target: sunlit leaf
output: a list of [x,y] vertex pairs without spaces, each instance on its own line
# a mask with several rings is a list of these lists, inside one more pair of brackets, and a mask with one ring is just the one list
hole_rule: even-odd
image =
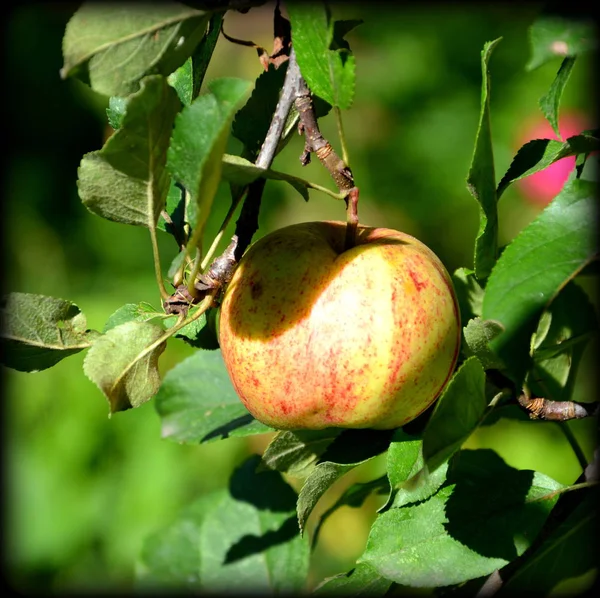
[[303,589],[308,571],[309,553],[307,540],[300,538],[294,514],[296,495],[276,471],[256,473],[259,456],[251,456],[232,476],[228,489],[219,490],[201,498],[183,512],[177,521],[146,540],[142,554],[142,579],[146,584],[170,586],[211,593],[223,592],[240,594],[249,592],[275,594],[295,593]]
[[46,369],[54,365],[64,358],[89,347],[98,334],[87,330],[85,316],[75,304],[66,300],[41,295],[24,293],[10,293],[2,298],[0,313],[1,324],[0,331],[2,350],[0,354],[2,363],[8,367],[21,371],[32,372]]
[[85,2],[68,22],[63,40],[63,51],[64,65],[60,72],[63,78],[78,74],[88,81],[95,91],[110,96],[127,96],[138,91],[140,82],[145,76],[157,74],[167,76],[184,62],[204,36],[210,13],[175,2],[142,4],[97,3]]
[[109,138],[102,149],[85,155],[78,170],[78,186],[79,194],[85,206],[94,213],[112,221],[154,228],[165,203],[170,181],[166,168],[166,153],[169,143],[174,119],[180,107],[180,103],[174,91],[162,76],[153,76],[144,80],[140,91],[129,98],[120,129]]
[[497,320],[505,330],[490,342],[491,347],[504,362],[515,382],[519,383],[529,365],[529,341],[542,311],[566,283],[597,255],[596,228],[596,186],[591,182],[576,179],[567,183],[563,190],[530,225],[525,228],[506,248],[497,263],[487,283],[483,306],[483,319]]
[[84,372],[102,391],[108,399],[111,413],[137,407],[151,399],[156,393],[160,385],[160,377],[158,369],[158,359],[164,350],[167,342],[158,342],[165,332],[161,327],[144,322],[130,321],[112,328],[105,334],[98,338],[88,352],[84,361]]
[[244,186],[261,177],[273,180],[280,180],[289,183],[307,202],[309,198],[308,193],[309,186],[308,182],[298,177],[275,171],[268,169],[262,169],[251,162],[239,156],[223,154],[222,177],[226,180],[237,185]]
[[307,3],[294,0],[286,3],[291,23],[293,44],[300,70],[311,91],[333,106],[345,109],[350,108],[354,97],[355,77],[355,59],[342,37],[362,21],[345,21],[336,27],[333,22],[327,5],[323,2]]
[[387,474],[390,485],[390,495],[386,504],[380,511],[393,507],[399,507],[426,499],[436,492],[446,479],[447,464],[443,464],[430,474],[424,467],[425,463],[422,449],[423,443],[420,438],[410,436],[401,430],[395,433],[387,454]]
[[524,552],[535,538],[557,499],[554,492],[562,486],[543,474],[527,470],[517,470],[507,466],[491,449],[459,452],[448,471],[448,482],[436,494],[418,505],[390,509],[377,518],[371,529],[365,552],[357,563],[368,563],[381,575],[399,584],[414,587],[434,587],[452,585],[489,574],[505,565]]
[[597,35],[594,29],[596,25],[591,21],[579,20],[553,15],[546,15],[537,19],[529,29],[530,49],[530,59],[526,66],[526,70],[532,70],[557,57],[573,57],[594,49],[597,45]]
[[366,563],[360,563],[353,569],[347,573],[342,574],[326,579],[314,589],[313,594],[320,595],[329,595],[360,596],[371,597],[384,596],[392,584],[392,581],[382,576],[372,567]]
[[106,111],[109,124],[114,130],[118,130],[121,126],[126,111],[127,103],[127,98],[112,96],[109,99],[109,104]]
[[232,119],[239,104],[249,91],[250,84],[243,80],[231,78],[214,79],[208,87],[209,92],[198,97],[190,105],[185,107],[176,120],[171,144],[168,153],[168,168],[178,182],[188,190],[197,207],[197,219],[192,223],[193,235],[189,245],[197,246],[201,243],[202,235],[221,177],[222,163]]
[[222,359],[220,351],[199,351],[179,363],[166,374],[155,401],[156,409],[161,419],[162,436],[178,442],[196,443],[228,437],[271,432],[272,429],[258,422],[248,413],[235,392]]
[[136,304],[130,303],[124,305],[113,313],[107,320],[103,329],[103,333],[105,333],[109,330],[127,322],[132,321],[147,322],[162,315],[161,312],[157,312],[152,306],[146,303],[142,303]]
[[487,279],[496,260],[498,225],[495,175],[490,116],[490,87],[489,68],[488,64],[493,50],[501,40],[501,38],[486,43],[481,53],[482,79],[482,88],[480,114],[474,152],[467,179],[467,186],[470,192],[479,204],[479,213],[480,223],[475,243],[474,264],[474,270],[478,280]]

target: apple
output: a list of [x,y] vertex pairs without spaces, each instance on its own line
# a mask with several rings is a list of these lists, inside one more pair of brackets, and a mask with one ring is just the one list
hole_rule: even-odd
[[[576,157],[568,156],[554,163],[543,170],[517,181],[517,185],[525,198],[534,205],[545,206],[560,192],[575,167]],[[526,123],[524,134],[519,137],[516,150],[529,141],[536,139],[558,139],[547,119],[540,116]],[[560,117],[559,130],[563,140],[580,133],[584,130],[591,128],[590,118],[575,112],[566,112]]]
[[410,235],[390,229],[359,226],[355,246],[345,251],[345,222],[307,222],[281,228],[256,241],[243,256],[226,291],[220,309],[219,336],[223,358],[235,390],[250,413],[259,421],[278,429],[321,429],[329,427],[391,429],[401,426],[418,416],[437,398],[451,376],[457,360],[461,335],[459,311],[452,281],[441,261],[426,245]]

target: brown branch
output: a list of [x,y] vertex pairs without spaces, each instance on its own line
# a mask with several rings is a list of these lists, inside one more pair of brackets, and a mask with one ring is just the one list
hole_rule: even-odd
[[300,118],[299,131],[305,135],[305,149],[300,159],[302,164],[306,166],[310,161],[310,153],[315,153],[324,167],[328,170],[340,192],[349,191],[355,187],[352,172],[348,165],[336,154],[331,145],[320,132],[310,90],[300,72],[293,47],[290,53],[288,71],[292,70],[298,79],[298,88],[295,103]]
[[523,393],[517,397],[518,404],[529,414],[530,419],[539,419],[549,421],[565,421],[590,417],[597,415],[600,407],[600,403],[583,403],[572,401],[553,401],[548,399],[537,397],[529,397]]

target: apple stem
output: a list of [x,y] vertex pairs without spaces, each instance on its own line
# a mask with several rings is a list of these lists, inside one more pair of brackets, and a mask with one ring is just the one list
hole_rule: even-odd
[[358,207],[359,191],[358,187],[353,187],[349,192],[345,199],[347,210],[346,209],[347,222],[345,240],[345,249],[346,251],[352,248],[356,245],[356,235],[359,222],[358,215]]

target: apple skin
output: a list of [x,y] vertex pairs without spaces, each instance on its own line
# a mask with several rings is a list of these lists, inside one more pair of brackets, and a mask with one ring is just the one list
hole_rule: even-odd
[[452,281],[440,260],[428,247],[410,235],[390,229],[358,226],[356,246],[344,252],[345,222],[307,222],[281,228],[256,241],[243,256],[226,291],[220,311],[219,337],[223,358],[236,392],[250,413],[260,422],[278,429],[321,429],[329,427],[389,429],[398,428],[418,416],[437,398],[454,371],[461,339],[460,317]]

